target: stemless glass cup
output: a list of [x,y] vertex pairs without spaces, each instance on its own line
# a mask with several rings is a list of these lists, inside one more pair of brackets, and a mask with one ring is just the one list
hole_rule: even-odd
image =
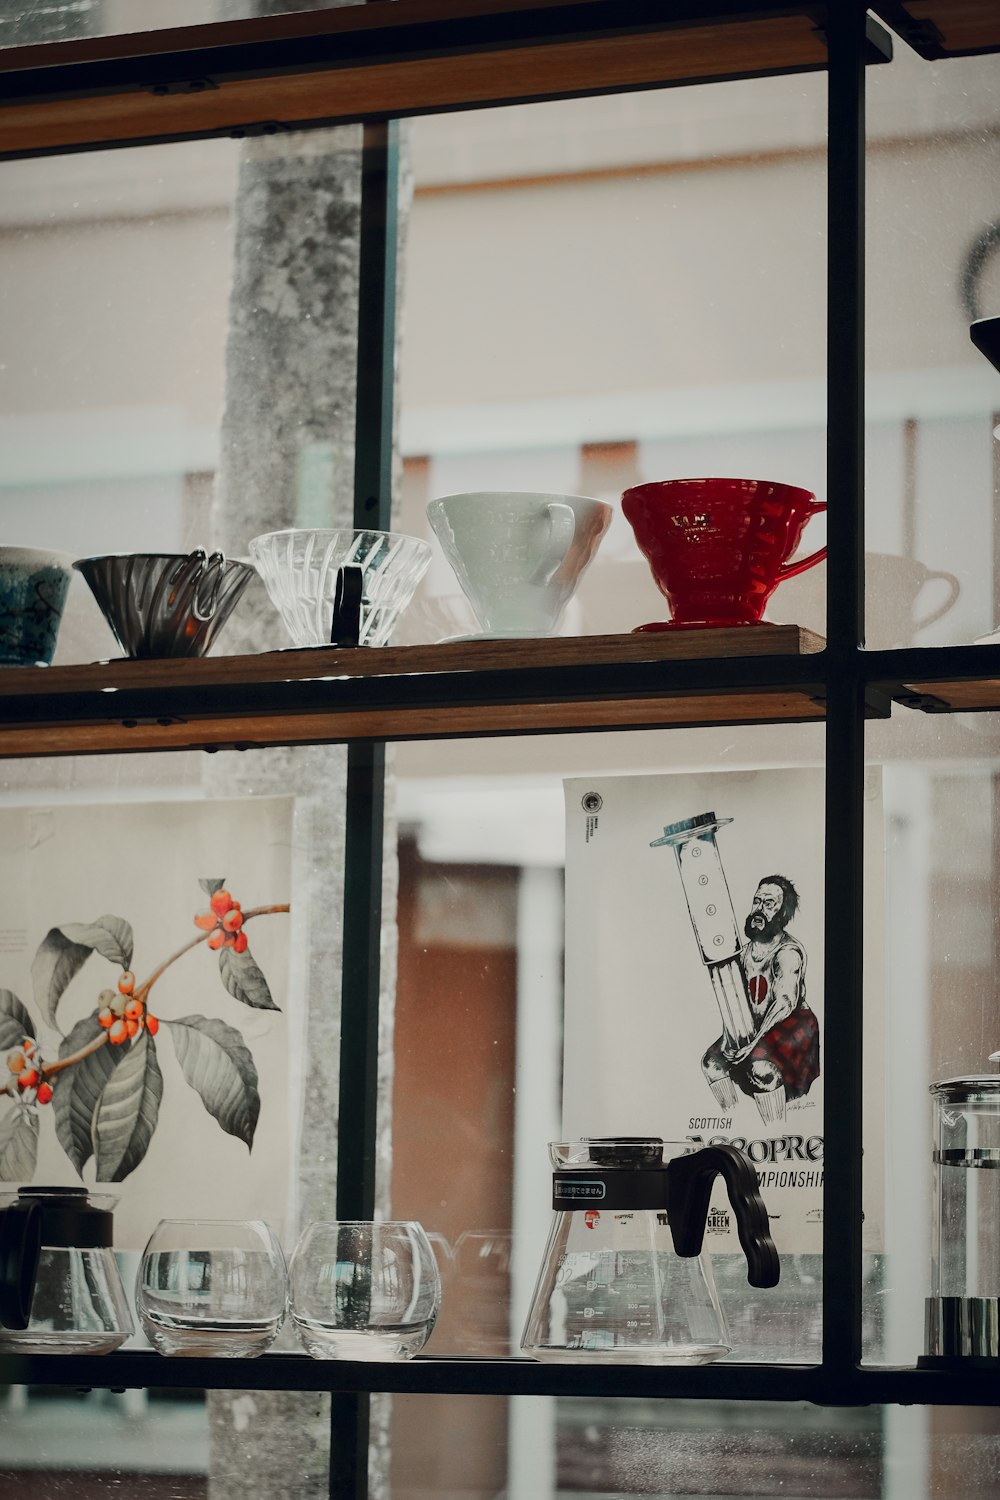
[[422,1226],[414,1221],[321,1221],[308,1226],[300,1238],[290,1265],[291,1311],[296,1330],[305,1350],[314,1358],[385,1361],[409,1358],[423,1347],[432,1332],[440,1305],[441,1281],[432,1246]]
[[164,1220],[156,1227],[143,1253],[136,1282],[136,1306],[141,1324],[154,1348],[163,1355],[195,1355],[226,1358],[259,1356],[272,1343],[284,1319],[287,1305],[287,1274],[282,1250],[271,1228],[263,1221],[226,1221]]

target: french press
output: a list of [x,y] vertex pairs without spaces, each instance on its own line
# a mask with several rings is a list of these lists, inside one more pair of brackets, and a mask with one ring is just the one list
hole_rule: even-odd
[[0,1209],[0,1351],[23,1353],[108,1353],[119,1347],[135,1330],[113,1250],[113,1213],[99,1202],[89,1198],[85,1188],[24,1187]]
[[726,1184],[740,1242],[748,1263],[748,1281],[756,1287],[774,1287],[780,1278],[779,1262],[754,1168],[736,1148],[723,1144],[696,1149],[689,1143],[666,1143],[658,1138],[586,1139],[551,1144],[554,1217],[520,1348],[538,1359],[567,1362],[590,1361],[700,1365],[730,1352],[731,1347],[709,1257],[702,1250],[714,1179],[721,1174]]
[[[930,1295],[926,1301],[924,1362],[1000,1358],[1000,1073],[951,1078],[930,1085],[934,1108],[933,1184],[934,1195]],[[993,1053],[990,1061],[1000,1061],[1000,1053]]]

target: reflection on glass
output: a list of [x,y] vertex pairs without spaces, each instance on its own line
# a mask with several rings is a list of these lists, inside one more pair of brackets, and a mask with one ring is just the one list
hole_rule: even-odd
[[337,7],[345,0],[271,0],[263,7],[258,0],[60,0],[41,6],[26,0],[10,0],[0,15],[0,47],[24,45],[36,42],[69,40],[82,36],[109,36],[254,17],[261,14],[278,14]]
[[[997,61],[989,56],[926,64],[901,45],[891,67],[869,69],[867,192],[868,281],[867,360],[868,439],[866,497],[866,645],[877,648],[969,642],[992,630],[1000,618],[989,538],[994,531],[994,428],[1000,408],[1000,377],[969,340],[971,320],[1000,310],[1000,261],[995,254],[994,195],[988,185],[997,168]],[[984,546],[968,546],[972,535],[987,539]]]
[[[396,525],[431,541],[425,507],[438,495],[487,488],[587,495],[613,504],[616,516],[561,625],[566,634],[626,632],[658,615],[662,603],[617,506],[624,488],[655,479],[716,474],[761,477],[823,491],[825,468],[825,88],[818,76],[660,92],[416,121],[411,130],[415,192],[405,272],[405,339],[400,366],[403,490]],[[805,727],[635,736],[531,741],[409,746],[399,752],[403,822],[392,1205],[455,1246],[467,1232],[510,1243],[509,1286],[492,1277],[475,1325],[498,1335],[519,1323],[543,1234],[531,1213],[546,1197],[528,1164],[558,1132],[561,1001],[559,779],[598,763],[638,770],[821,763],[822,733]],[[0,290],[6,339],[0,379],[5,540],[31,546],[43,538],[69,551],[186,549],[203,541],[219,464],[240,148],[224,141],[0,165]],[[970,641],[998,623],[991,550],[996,376],[969,346],[962,288],[995,194],[998,102],[994,59],[921,64],[901,46],[891,67],[871,69],[868,520],[869,646]],[[929,1210],[927,1081],[978,1066],[995,1011],[993,938],[996,721],[913,723],[900,739],[899,719],[871,730],[870,756],[887,764],[891,1012],[888,1165],[894,1217],[887,1256],[869,1273],[865,1347],[870,1356],[910,1359],[917,1353],[930,1262],[922,1255]],[[825,1414],[819,1438],[808,1411],[768,1412],[757,1490],[877,1493],[885,1464],[910,1464],[900,1495],[968,1498],[988,1493],[998,1454],[985,1417],[934,1412],[907,1429],[853,1414]],[[745,1487],[750,1459],[730,1433],[751,1409],[616,1409],[617,1419],[567,1402],[556,1443],[526,1445],[535,1474],[550,1461],[563,1489]],[[497,1493],[507,1477],[507,1403],[423,1403],[422,1427],[432,1485]],[[3,785],[12,799],[128,797],[156,785],[202,791],[202,756],[7,766]],[[300,525],[322,525],[335,486],[350,485],[350,454],[324,432],[305,431],[290,490]],[[59,36],[208,20],[203,4],[108,3],[44,8]],[[439,551],[406,620],[428,641],[477,628]],[[96,608],[77,587],[60,628],[57,662],[109,656],[113,641]],[[783,585],[771,616],[823,630],[823,568]],[[788,1315],[816,1347],[819,1266],[786,1267]],[[981,313],[1000,309],[999,259],[982,257],[971,290]],[[73,1446],[65,1426],[36,1453],[68,1463]],[[283,191],[305,136],[286,160],[267,162],[273,188]],[[325,364],[323,384],[353,372],[353,350]],[[468,1425],[462,1445],[441,1441],[458,1408]],[[319,1098],[331,1060],[320,1060],[304,1092]],[[397,1414],[398,1469],[415,1441]],[[261,242],[249,228],[239,248],[251,263]],[[44,11],[21,4],[11,18],[22,27]],[[448,1353],[444,1313],[429,1351]],[[510,1473],[525,1460],[512,1438]]]

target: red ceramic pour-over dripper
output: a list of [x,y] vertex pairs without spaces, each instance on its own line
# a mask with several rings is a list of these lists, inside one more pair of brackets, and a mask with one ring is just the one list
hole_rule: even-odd
[[727,478],[698,478],[646,483],[624,491],[621,506],[649,563],[655,582],[670,606],[671,619],[637,626],[638,631],[752,625],[760,623],[766,604],[778,584],[826,558],[826,547],[791,561],[808,520],[826,508],[810,491],[783,483]]

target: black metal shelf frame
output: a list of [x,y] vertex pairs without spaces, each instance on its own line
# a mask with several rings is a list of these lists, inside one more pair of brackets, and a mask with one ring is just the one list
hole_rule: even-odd
[[517,1358],[500,1359],[421,1356],[399,1363],[318,1361],[299,1354],[266,1354],[258,1359],[166,1358],[146,1349],[102,1356],[6,1356],[0,1363],[0,1376],[6,1382],[82,1391],[93,1389],[222,1389],[333,1392],[338,1426],[338,1466],[346,1468],[352,1446],[363,1465],[364,1444],[342,1445],[359,1408],[363,1426],[367,1397],[374,1392],[427,1395],[576,1396],[622,1399],[650,1397],[679,1400],[810,1402],[822,1407],[900,1404],[984,1406],[996,1403],[995,1379],[957,1363],[955,1370],[869,1366],[854,1368],[845,1376],[822,1365],[717,1363],[699,1367],[562,1365]]
[[[881,1403],[994,1404],[996,1380],[975,1370],[891,1370],[861,1365],[861,1249],[862,869],[864,723],[874,687],[905,702],[905,682],[1000,674],[1000,647],[863,652],[864,252],[865,69],[869,54],[865,0],[838,0],[825,11],[828,52],[828,417],[829,567],[827,649],[810,658],[672,664],[667,672],[627,665],[614,668],[615,686],[642,695],[673,687],[808,682],[826,696],[826,924],[838,937],[826,945],[825,1073],[842,1085],[827,1091],[825,1126],[823,1357],[818,1367],[718,1365],[702,1369],[549,1367],[525,1361],[419,1359],[404,1365],[330,1365],[278,1354],[247,1362],[169,1361],[139,1352],[94,1359],[4,1359],[0,1379],[67,1386],[192,1385],[332,1391],[335,1452],[330,1494],[345,1497],[366,1494],[369,1395],[373,1391],[688,1397],[694,1399],[808,1400],[827,1405]],[[340,1115],[338,1125],[338,1212],[345,1217],[370,1217],[374,1206],[375,1126],[384,742],[358,742],[349,747]],[[388,119],[364,126],[355,524],[388,527],[391,483],[395,268],[396,124]],[[287,692],[305,703],[320,684],[286,684]],[[552,672],[538,671],[538,693],[556,690]],[[498,673],[473,687],[485,694],[501,686]],[[416,692],[434,695],[433,681],[423,678]]]

